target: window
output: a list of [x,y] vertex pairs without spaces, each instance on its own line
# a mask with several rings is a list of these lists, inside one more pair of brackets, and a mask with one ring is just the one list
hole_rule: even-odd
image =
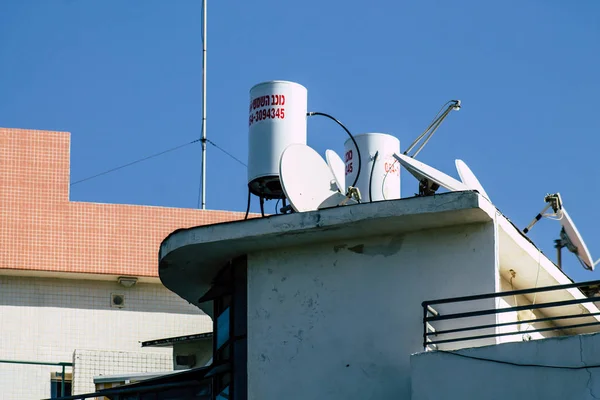
[[214,310],[213,327],[213,353],[212,394],[214,400],[247,400],[247,345],[246,341],[247,325],[247,266],[245,257],[240,257],[227,265],[220,271],[214,282],[213,286],[201,301],[213,301]]
[[217,395],[216,400],[226,400],[230,399],[229,394],[229,385],[222,390],[222,392]]
[[64,385],[65,393],[62,393],[62,372],[52,372],[51,375],[51,398],[57,398],[65,396],[70,396],[72,393],[72,373],[65,373]]
[[221,314],[217,319],[217,327],[216,331],[217,333],[216,342],[216,346],[217,350],[221,348],[229,339],[230,329],[230,307],[227,307]]

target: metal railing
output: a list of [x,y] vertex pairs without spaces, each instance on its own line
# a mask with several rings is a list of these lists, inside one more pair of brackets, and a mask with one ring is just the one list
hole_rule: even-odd
[[[423,314],[423,347],[425,351],[437,348],[439,344],[487,339],[498,337],[536,333],[594,326],[600,324],[600,320],[563,326],[553,326],[522,331],[498,332],[497,328],[514,325],[544,322],[550,323],[559,320],[579,319],[589,317],[599,316],[600,312],[593,312],[582,314],[572,314],[552,316],[505,322],[465,326],[448,329],[435,329],[433,323],[467,318],[487,316],[510,312],[545,309],[578,304],[591,303],[600,301],[600,297],[590,297],[537,304],[531,304],[509,307],[497,308],[497,307],[480,310],[443,314],[433,307],[445,304],[471,302],[481,300],[494,299],[512,296],[516,296],[577,288],[600,286],[600,280],[584,282],[501,292],[433,300],[422,302]],[[494,333],[469,335],[469,332],[484,329],[494,329]],[[458,337],[444,339],[439,337],[451,334]],[[466,336],[456,335],[466,333]]]
[[69,362],[55,362],[57,363],[49,362],[34,361],[16,360],[0,360],[0,363],[12,364],[29,365],[48,366],[52,366],[61,367],[62,371],[61,372],[61,393],[64,397],[65,389],[65,367],[73,367],[73,363]]

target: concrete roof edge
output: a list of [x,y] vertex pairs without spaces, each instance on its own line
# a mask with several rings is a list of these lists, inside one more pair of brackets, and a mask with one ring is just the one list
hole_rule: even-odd
[[[368,219],[382,219],[406,215],[419,215],[478,209],[484,213],[487,217],[482,216],[482,220],[493,220],[496,210],[494,206],[477,193],[472,191],[445,193],[433,196],[407,198],[392,200],[306,212],[227,222],[184,229],[178,229],[165,238],[160,246],[159,255],[159,261],[173,251],[189,245],[214,243],[226,240],[247,239],[259,239],[270,235],[285,234],[291,235],[309,230],[330,229]],[[239,228],[244,224],[244,230]]]

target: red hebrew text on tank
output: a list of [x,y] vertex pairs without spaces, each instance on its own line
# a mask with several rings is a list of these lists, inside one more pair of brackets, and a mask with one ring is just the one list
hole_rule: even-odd
[[284,94],[273,94],[269,95],[264,95],[254,98],[250,102],[249,126],[260,121],[272,119],[275,120],[285,119],[285,109],[284,107],[286,99]]

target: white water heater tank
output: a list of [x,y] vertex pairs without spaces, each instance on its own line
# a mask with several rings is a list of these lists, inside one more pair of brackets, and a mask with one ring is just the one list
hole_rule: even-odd
[[[307,138],[307,89],[298,83],[283,81],[269,81],[253,86],[250,91],[249,123],[248,185],[251,193],[268,199],[284,197],[279,177],[279,165],[282,152],[291,144],[306,144]],[[299,164],[298,168],[303,168]]]
[[[371,180],[371,196],[372,201],[399,199],[401,195],[400,190],[400,165],[392,155],[400,152],[400,140],[391,135],[382,133],[366,133],[353,136],[360,150],[361,160],[361,171],[356,186],[360,191],[362,202],[369,202],[369,184]],[[344,157],[346,168],[346,186],[352,185],[358,171],[358,158],[353,141],[349,138],[345,143],[345,152]],[[375,152],[379,152],[376,160],[374,160]],[[371,170],[373,170],[372,181],[371,177]]]

